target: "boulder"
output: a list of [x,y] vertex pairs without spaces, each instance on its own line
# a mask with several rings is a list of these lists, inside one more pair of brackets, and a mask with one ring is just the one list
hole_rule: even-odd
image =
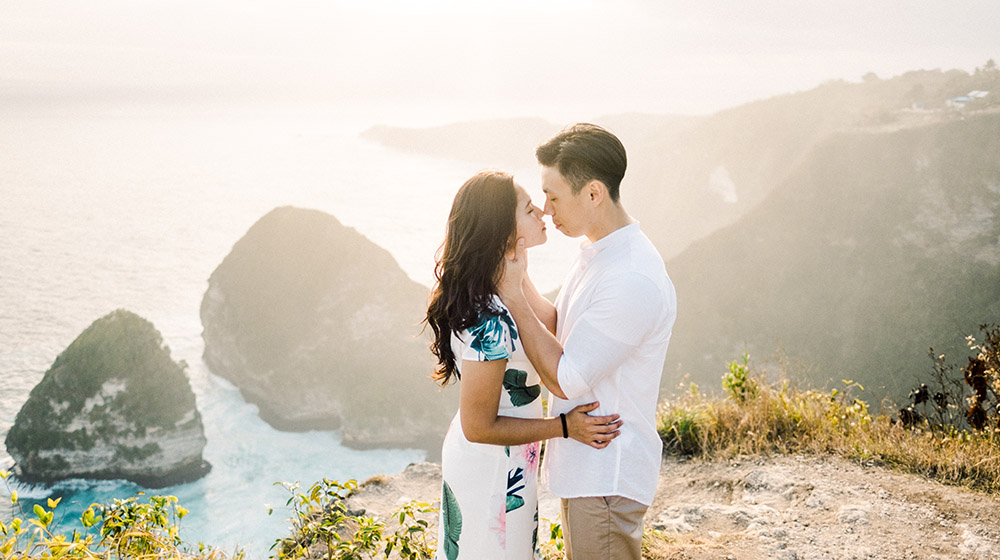
[[314,210],[284,207],[273,210],[255,223],[213,273],[201,309],[205,346],[204,359],[213,372],[235,384],[247,400],[259,406],[261,418],[279,430],[342,429],[345,443],[357,447],[414,447],[437,450],[456,407],[457,390],[443,393],[428,377],[434,368],[426,337],[419,334],[429,290],[409,278],[388,252],[328,214]]
[[173,362],[160,334],[150,322],[129,311],[117,310],[94,322],[58,357],[25,402],[6,438],[7,451],[16,462],[15,470],[20,479],[30,482],[51,482],[69,478],[128,479],[151,489],[195,480],[206,474],[211,467],[201,457],[206,441],[201,417],[182,363]]

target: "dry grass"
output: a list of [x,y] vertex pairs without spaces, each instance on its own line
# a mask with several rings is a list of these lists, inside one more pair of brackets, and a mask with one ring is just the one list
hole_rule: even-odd
[[796,390],[785,381],[778,386],[766,384],[749,375],[746,380],[755,387],[748,397],[741,399],[735,391],[722,398],[712,398],[695,390],[665,402],[658,413],[658,428],[667,453],[695,455],[708,459],[728,458],[743,455],[794,454],[835,454],[870,464],[879,464],[922,475],[940,481],[991,493],[1000,493],[1000,434],[990,430],[979,432],[921,428],[909,429],[885,414],[872,415],[865,404],[851,394],[859,387],[849,382],[845,389],[824,393],[813,390]]

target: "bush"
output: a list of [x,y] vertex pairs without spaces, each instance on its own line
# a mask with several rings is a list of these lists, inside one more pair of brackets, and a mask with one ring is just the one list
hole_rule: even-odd
[[292,493],[286,505],[292,506],[292,536],[276,541],[272,548],[277,554],[277,559],[322,558],[332,560],[355,560],[387,558],[395,551],[399,558],[407,560],[420,560],[433,558],[435,543],[427,522],[420,516],[437,511],[433,505],[411,501],[400,507],[390,517],[399,524],[394,531],[388,532],[386,523],[360,512],[349,511],[343,501],[358,488],[357,482],[351,479],[345,483],[324,479],[312,485],[306,492],[297,492],[298,484],[280,483]]
[[983,333],[983,342],[970,335],[966,337],[967,346],[974,356],[968,357],[968,363],[961,367],[947,361],[945,354],[935,355],[933,348],[929,352],[933,365],[930,385],[922,383],[909,393],[910,404],[898,411],[899,420],[907,427],[920,427],[951,434],[970,429],[979,432],[1000,430],[1000,325],[981,325],[980,329]]
[[[68,536],[56,532],[53,521],[60,499],[48,499],[46,508],[37,503],[33,508],[34,519],[22,513],[8,521],[0,520],[0,559],[62,558],[84,560],[106,560],[148,558],[152,559],[203,560],[221,560],[225,555],[199,544],[196,552],[185,551],[179,535],[179,522],[187,513],[174,496],[151,496],[144,502],[136,497],[114,501],[109,504],[93,504],[80,516],[81,530],[75,530]],[[12,502],[20,512],[19,496],[8,487]],[[0,470],[0,478],[6,483],[9,472]],[[243,553],[237,552],[234,558],[243,558]]]

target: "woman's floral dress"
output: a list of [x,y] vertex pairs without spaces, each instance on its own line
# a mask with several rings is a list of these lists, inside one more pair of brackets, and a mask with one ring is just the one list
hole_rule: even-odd
[[[468,442],[463,433],[459,413],[454,418],[443,443],[442,456],[443,482],[437,560],[516,560],[541,558],[537,550],[537,482],[540,442],[514,446],[503,446]],[[477,324],[453,339],[456,360],[485,361],[507,359],[498,413],[507,417],[542,418],[539,377],[529,362],[519,341],[515,323],[500,299],[494,295],[494,305],[498,312],[482,313]]]

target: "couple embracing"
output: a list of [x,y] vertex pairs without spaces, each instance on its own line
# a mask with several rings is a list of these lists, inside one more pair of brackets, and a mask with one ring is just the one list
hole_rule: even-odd
[[[536,149],[546,199],[542,211],[510,175],[492,170],[479,173],[464,184],[455,197],[436,269],[437,281],[426,316],[435,336],[430,348],[439,361],[435,377],[442,384],[460,378],[460,408],[445,437],[442,452],[443,485],[438,545],[438,560],[532,559],[538,557],[537,483],[542,439],[548,441],[542,470],[552,493],[561,499],[561,522],[569,560],[639,559],[643,517],[654,496],[661,460],[661,444],[654,422],[662,367],[676,313],[676,294],[657,251],[619,201],[619,187],[626,168],[626,151],[616,136],[596,125],[577,123]],[[554,305],[540,295],[528,276],[526,249],[546,242],[545,214],[565,236],[586,238]],[[550,391],[548,418],[543,410],[540,383]]]

